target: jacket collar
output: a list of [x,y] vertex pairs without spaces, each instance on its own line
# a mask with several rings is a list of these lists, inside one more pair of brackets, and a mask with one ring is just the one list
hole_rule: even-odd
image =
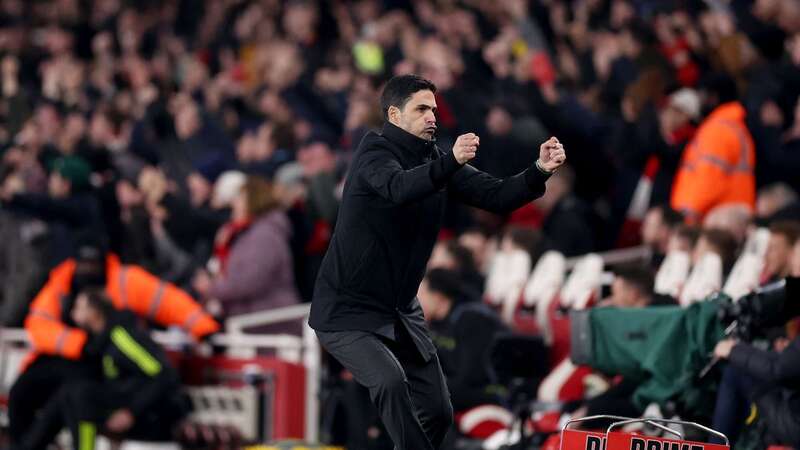
[[410,150],[415,154],[424,157],[429,157],[435,147],[435,138],[430,141],[415,136],[387,121],[384,124],[381,130],[381,135],[385,137],[405,150]]

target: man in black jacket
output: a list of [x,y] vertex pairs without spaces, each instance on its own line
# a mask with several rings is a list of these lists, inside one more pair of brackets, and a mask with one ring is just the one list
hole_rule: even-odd
[[[787,445],[797,448],[800,444],[800,370],[800,335],[789,341],[780,338],[775,345],[777,351],[765,350],[750,344],[730,339],[719,341],[714,352],[716,357],[728,360],[729,364],[724,370],[718,393],[713,422],[714,428],[726,434],[734,444],[744,424],[750,424],[757,418],[763,421],[766,429],[765,444]],[[787,305],[781,315],[787,320],[796,317],[800,311],[796,305],[800,297],[800,277],[787,277],[785,281],[785,301]]]
[[334,235],[317,278],[309,323],[315,329],[324,348],[348,369],[359,383],[366,386],[397,449],[404,450],[427,450],[439,447],[452,421],[452,408],[441,367],[426,327],[416,294],[440,227],[448,192],[468,204],[499,213],[511,211],[542,195],[549,175],[565,161],[564,147],[554,137],[542,144],[536,164],[518,175],[504,179],[497,179],[466,164],[475,157],[480,138],[472,133],[459,136],[451,152],[442,151],[435,145],[436,117],[435,85],[413,74],[391,78],[380,97],[385,122],[380,134],[370,132],[362,141],[354,156],[345,186]]
[[103,381],[89,378],[67,384],[60,389],[54,401],[47,406],[15,450],[36,450],[46,448],[53,435],[64,425],[70,429],[75,449],[93,449],[97,432],[120,436],[159,441],[171,439],[173,428],[190,408],[182,392],[177,372],[172,368],[164,353],[146,332],[137,327],[135,318],[130,313],[117,311],[106,296],[99,290],[85,290],[78,295],[71,313],[74,322],[92,334],[85,352],[91,354],[84,363],[98,362],[102,373]]

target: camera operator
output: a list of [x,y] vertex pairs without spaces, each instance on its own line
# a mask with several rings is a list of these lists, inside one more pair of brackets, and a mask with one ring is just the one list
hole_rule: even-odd
[[[775,340],[772,350],[765,350],[750,344],[732,339],[726,339],[719,342],[714,351],[716,357],[727,360],[729,364],[725,367],[717,396],[713,424],[714,428],[724,433],[735,443],[744,425],[752,425],[757,419],[763,426],[765,444],[789,445],[800,448],[800,335],[789,341],[783,338]],[[791,263],[792,277],[786,278],[785,287],[778,289],[785,298],[782,316],[784,322],[797,314],[786,313],[786,309],[798,309],[795,305],[800,299],[800,242],[794,245]],[[745,298],[740,303],[750,300]]]

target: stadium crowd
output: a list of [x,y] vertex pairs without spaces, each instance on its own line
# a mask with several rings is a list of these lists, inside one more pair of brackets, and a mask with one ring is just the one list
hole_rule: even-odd
[[[33,303],[66,261],[97,256],[80,254],[91,235],[94,247],[137,269],[127,281],[145,294],[137,312],[162,324],[179,324],[199,338],[217,329],[211,317],[192,323],[195,301],[217,319],[310,301],[316,273],[336,223],[338,201],[352,151],[366,133],[382,125],[377,100],[382,84],[395,74],[417,73],[437,84],[438,146],[448,149],[460,133],[474,132],[482,138],[474,166],[500,177],[515,174],[535,163],[539,143],[555,134],[568,150],[569,164],[548,180],[546,196],[504,217],[456,205],[448,209],[420,296],[450,381],[456,411],[496,400],[502,391],[486,391],[492,374],[470,357],[496,333],[514,326],[479,300],[491,297],[487,279],[496,254],[521,249],[533,264],[549,249],[569,257],[640,244],[650,247],[652,256],[646,270],[620,267],[607,304],[624,308],[683,302],[654,292],[653,276],[671,250],[686,251],[697,265],[706,253],[718,254],[727,275],[755,227],[769,227],[771,235],[759,280],[763,283],[800,274],[800,2],[796,0],[575,0],[384,0],[327,1],[299,0],[0,0],[0,230],[0,323],[7,327],[32,326]],[[356,413],[335,439],[354,448],[380,448],[379,430]],[[623,381],[604,397],[572,406],[570,413],[604,412],[632,394]],[[159,316],[161,281],[180,307]],[[345,411],[363,410],[363,392],[348,386]],[[739,418],[713,416],[716,423],[737,429]],[[285,325],[256,331],[299,333],[297,326]]]

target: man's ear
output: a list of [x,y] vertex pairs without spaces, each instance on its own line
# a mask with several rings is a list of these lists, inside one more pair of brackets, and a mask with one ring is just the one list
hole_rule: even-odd
[[398,125],[400,121],[401,111],[398,107],[394,106],[389,106],[388,110],[387,111],[387,115],[389,122],[395,125]]

